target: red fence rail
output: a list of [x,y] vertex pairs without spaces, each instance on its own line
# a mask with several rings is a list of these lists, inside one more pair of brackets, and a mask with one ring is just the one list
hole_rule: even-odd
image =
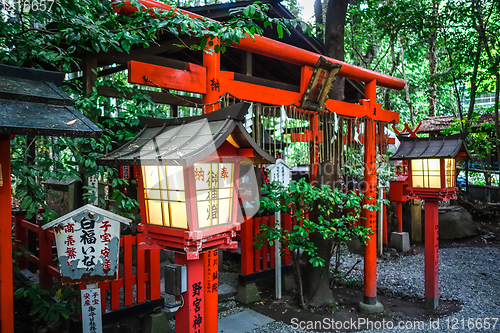
[[[259,249],[253,246],[256,235],[261,232],[261,224],[263,223],[268,226],[274,226],[275,220],[274,215],[256,215],[256,216],[246,219],[242,225],[240,233],[241,249],[241,274],[248,275],[264,270],[275,267],[275,246],[264,245],[261,249]],[[291,215],[281,213],[281,219],[282,227],[288,230],[291,230],[294,224]],[[292,263],[287,250],[285,254],[282,258],[282,265],[288,265]]]
[[[144,250],[140,248],[139,244],[146,241],[140,233],[135,236],[127,235],[120,239],[120,245],[123,249],[123,277],[119,277],[117,281],[99,283],[98,285],[101,290],[101,311],[120,309],[121,305],[120,289],[123,288],[123,306],[129,306],[135,303],[141,303],[147,300],[155,300],[161,298],[160,273],[160,255],[159,250]],[[53,251],[55,236],[53,230],[43,230],[40,226],[25,220],[25,216],[11,216],[15,229],[16,249],[27,245],[27,236],[30,231],[37,235],[38,244],[36,253],[30,253],[26,256],[16,258],[20,269],[26,268],[28,261],[38,267],[40,285],[42,289],[50,289],[53,285],[53,278],[60,280],[60,273],[58,268],[54,267]],[[106,291],[109,291],[110,297],[109,309],[107,308]],[[133,272],[133,262],[134,252],[136,257],[136,273]],[[86,284],[79,284],[78,289],[86,289]],[[134,285],[136,285],[136,292],[134,296]]]

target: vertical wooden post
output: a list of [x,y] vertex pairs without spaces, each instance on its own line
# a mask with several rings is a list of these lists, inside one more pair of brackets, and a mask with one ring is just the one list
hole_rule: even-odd
[[43,230],[40,226],[38,230],[39,260],[39,275],[40,285],[41,289],[50,289],[53,285],[51,276],[48,272],[48,267],[51,263],[52,259],[52,241],[46,236],[47,230]]
[[187,268],[187,291],[183,293],[184,305],[176,313],[175,319],[176,321],[176,333],[188,333],[193,332],[200,333],[204,333],[205,321],[206,319],[204,311],[204,261],[201,255],[199,259],[191,260],[187,260],[186,254],[180,253],[175,253],[175,264],[185,265]]
[[[216,53],[214,51],[214,47],[219,44],[219,40],[214,38],[211,42],[209,39],[208,43],[213,42],[213,46],[207,46],[207,50],[211,52],[209,53],[203,52],[203,65],[207,70],[207,84],[206,82],[207,91],[203,98],[203,104],[210,104],[214,103],[218,101],[221,95],[221,91],[227,91],[222,87],[220,86],[221,82],[219,79],[220,73],[220,52]],[[217,110],[219,107],[219,105],[209,105],[205,106],[203,112],[208,113]]]
[[[377,237],[376,230],[376,213],[366,209],[363,211],[365,219],[363,225],[373,231],[365,247],[364,258],[364,298],[363,303],[367,305],[377,305],[377,299],[376,267],[377,254],[376,241]],[[376,205],[377,170],[376,167],[376,156],[375,121],[371,119],[367,119],[365,127],[365,154],[364,158],[365,166],[365,183],[363,204]],[[365,99],[369,99],[369,109],[376,113],[376,82],[375,80],[365,84]]]
[[218,253],[218,249],[217,249],[203,253],[204,265],[204,291],[205,300],[204,298],[205,305],[204,309],[205,333],[218,333],[218,279],[219,269],[218,260],[219,262]]
[[418,242],[422,242],[422,233],[421,210],[421,200],[419,199],[415,199],[411,200],[411,239],[413,243]]
[[[387,208],[384,204],[383,209],[383,244],[386,245],[388,244],[387,225]],[[382,198],[387,199],[387,194],[385,190]]]
[[438,258],[439,238],[439,233],[438,200],[426,199],[425,202],[425,300],[424,307],[427,309],[436,309],[439,302],[438,282],[439,266]]
[[249,275],[253,273],[253,251],[252,247],[253,233],[252,229],[253,225],[253,218],[249,218],[245,217],[245,221],[242,225],[241,232],[241,274],[245,275]]
[[0,140],[0,164],[1,168],[0,199],[0,284],[0,332],[14,332],[13,289],[12,242],[11,198],[11,190],[10,181],[11,177],[10,166],[10,141],[8,137],[2,137]]
[[402,233],[403,231],[403,220],[402,222],[403,216],[403,205],[401,201],[397,201],[396,204],[396,209],[398,225],[398,233]]
[[319,116],[320,115],[316,114],[310,118],[310,130],[312,135],[309,139],[310,145],[309,144],[310,150],[310,163],[309,182],[315,185],[318,172],[319,162],[319,148],[318,144],[319,138]]

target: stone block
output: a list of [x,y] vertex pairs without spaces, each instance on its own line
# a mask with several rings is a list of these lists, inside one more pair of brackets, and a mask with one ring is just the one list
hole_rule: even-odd
[[391,232],[390,246],[395,249],[399,252],[406,252],[410,250],[410,246],[409,235],[407,232],[397,233],[398,232],[393,232],[392,234]]
[[251,283],[247,285],[241,285],[238,287],[238,291],[236,295],[236,300],[244,304],[248,304],[260,301],[261,299],[260,294],[255,283]]

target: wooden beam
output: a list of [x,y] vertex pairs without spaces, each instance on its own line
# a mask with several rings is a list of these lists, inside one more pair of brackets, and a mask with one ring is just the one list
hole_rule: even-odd
[[104,70],[98,72],[97,75],[98,78],[101,77],[107,76],[127,69],[127,67],[123,65],[119,65],[119,66],[108,68]]
[[107,62],[120,64],[127,65],[128,61],[135,61],[166,67],[183,70],[187,70],[188,66],[187,62],[162,57],[149,54],[132,54],[120,53],[116,52],[109,55],[105,58]]
[[154,65],[135,61],[130,61],[128,64],[129,83],[139,84],[153,86],[152,84],[145,81],[144,77],[146,77],[156,84],[162,87],[171,89],[205,94],[207,93],[206,80],[206,68],[189,63],[187,70],[182,70]]
[[[185,96],[179,96],[179,98],[172,94],[172,95],[165,93],[153,91],[149,91],[143,90],[148,93],[151,99],[154,103],[163,104],[168,104],[174,106],[181,106],[192,107],[196,104],[202,105],[202,99],[200,98]],[[119,91],[115,88],[107,86],[100,86],[96,88],[99,95],[107,97],[120,98],[125,98],[131,100],[133,97],[134,93],[128,92],[124,93]]]

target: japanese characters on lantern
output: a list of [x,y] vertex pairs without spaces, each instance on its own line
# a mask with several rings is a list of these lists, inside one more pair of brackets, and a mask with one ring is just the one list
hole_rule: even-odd
[[234,163],[194,163],[196,197],[198,216],[198,224],[200,228],[208,227],[216,225],[229,223],[231,219],[232,205],[233,200],[232,197],[234,178]]

